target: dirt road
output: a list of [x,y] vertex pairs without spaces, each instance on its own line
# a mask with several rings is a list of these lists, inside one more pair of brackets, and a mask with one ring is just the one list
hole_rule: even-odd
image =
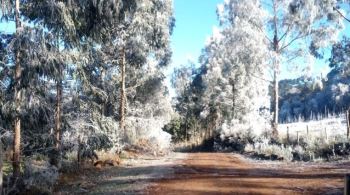
[[227,153],[173,153],[164,157],[142,157],[125,161],[121,166],[99,169],[93,168],[76,173],[67,175],[63,174],[54,194],[126,194],[147,194],[164,195],[171,194],[176,195],[197,194],[286,194],[343,194],[343,178],[345,174],[350,172],[350,162],[344,163],[293,163],[262,161],[254,161],[237,154]]
[[194,153],[186,155],[186,159],[180,160],[174,165],[172,175],[169,175],[160,180],[154,180],[152,185],[147,189],[147,194],[163,195],[168,194],[180,195],[187,194],[284,194],[343,194],[343,178],[345,173],[350,171],[350,163],[329,164],[305,163],[295,163],[267,162],[262,161],[258,162],[246,159],[239,155],[235,154],[211,153]]

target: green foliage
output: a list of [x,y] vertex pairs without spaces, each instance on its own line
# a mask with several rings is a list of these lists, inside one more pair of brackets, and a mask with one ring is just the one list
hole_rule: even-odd
[[184,141],[186,137],[186,133],[184,128],[181,127],[183,127],[183,123],[181,119],[179,118],[174,118],[176,119],[172,119],[168,124],[164,126],[163,130],[168,133],[172,135],[172,138],[173,142],[177,142]]
[[214,149],[217,151],[231,151],[238,152],[242,153],[247,145],[252,144],[256,141],[256,137],[249,131],[238,131],[236,132],[229,135],[231,136],[224,136],[222,133],[219,138],[218,136],[217,139],[215,141]]

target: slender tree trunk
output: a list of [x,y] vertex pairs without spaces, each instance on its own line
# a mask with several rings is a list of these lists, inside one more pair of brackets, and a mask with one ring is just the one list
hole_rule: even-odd
[[[58,163],[60,157],[59,157],[61,146],[61,130],[62,114],[62,110],[61,112],[62,106],[62,84],[63,72],[61,64],[58,68],[58,73],[59,73],[56,84],[56,104],[55,123],[55,148],[57,152],[56,162]],[[56,41],[57,53],[61,52],[60,51],[59,38],[59,34],[57,34],[57,43]]]
[[[61,145],[61,118],[62,96],[62,79],[60,78],[57,82],[56,89],[57,92],[56,97],[56,104],[55,129],[55,147],[57,151],[60,151]],[[62,72],[60,69],[60,76],[61,77]]]
[[125,117],[126,103],[126,99],[125,80],[125,68],[126,70],[125,63],[125,48],[123,48],[121,49],[120,58],[120,63],[121,79],[120,86],[121,84],[120,91],[120,105],[119,110],[120,120],[120,124],[119,124],[121,131],[124,131],[124,135],[126,138],[127,134],[125,127]]
[[277,73],[278,72],[274,71],[273,88],[273,121],[272,128],[273,126],[273,134],[274,136],[278,135],[278,121],[279,103],[279,96],[278,98],[279,89],[278,82]]
[[[18,47],[16,51],[15,68],[15,94],[14,92],[15,104],[16,114],[14,124],[14,131],[13,152],[13,177],[16,178],[20,176],[20,152],[21,132],[21,122],[19,114],[20,109],[21,95],[20,87],[21,79],[21,74],[22,72],[20,64],[20,56],[19,49]],[[16,0],[15,5],[16,9],[15,10],[16,36],[17,35],[18,37],[20,29],[21,25],[19,13],[19,8],[20,4],[19,0]]]
[[235,105],[236,107],[235,102],[235,84],[233,80],[231,80],[232,92],[232,118],[236,117],[235,116]]
[[[101,120],[103,117],[106,113],[105,108],[106,110],[106,103],[103,99],[103,101],[101,105],[101,111],[100,109],[101,113]],[[104,83],[105,79],[105,71],[103,68],[101,71],[102,88],[101,86],[102,90],[105,90],[105,81]]]
[[185,141],[187,145],[188,139],[188,123],[189,113],[188,108],[186,112],[185,123]]
[[0,195],[2,194],[3,188],[3,151],[2,144],[0,141]]
[[350,108],[348,109],[347,110],[345,114],[346,114],[347,131],[347,137],[349,140],[350,130]]
[[272,124],[273,132],[272,130],[273,137],[277,137],[278,135],[278,131],[279,103],[279,86],[278,80],[279,66],[279,60],[277,59],[279,56],[279,43],[278,32],[277,27],[278,29],[277,12],[277,4],[276,0],[273,2],[274,16],[274,32],[273,47],[275,52],[274,67],[273,89],[273,119]]

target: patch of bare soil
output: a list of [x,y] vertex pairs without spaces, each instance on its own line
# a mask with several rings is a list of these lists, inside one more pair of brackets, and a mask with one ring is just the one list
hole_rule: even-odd
[[90,167],[73,174],[63,174],[58,185],[57,186],[54,194],[129,194],[143,194],[145,191],[154,181],[174,175],[173,168],[175,166],[174,162],[185,159],[185,154],[176,153],[163,157],[145,156],[136,156],[132,159],[124,159],[121,165],[117,167],[106,167],[100,168]]
[[240,155],[224,153],[195,153],[186,155],[188,157],[175,166],[173,166],[173,175],[157,180],[144,192],[147,194],[182,194],[263,194],[343,194],[343,181],[344,175],[350,171],[350,163],[323,163],[319,164],[315,163],[292,163],[255,161],[246,159]]

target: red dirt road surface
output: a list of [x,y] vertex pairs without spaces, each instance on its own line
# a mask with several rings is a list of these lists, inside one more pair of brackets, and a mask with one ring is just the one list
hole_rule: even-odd
[[281,194],[285,195],[290,194],[343,194],[344,176],[350,169],[350,163],[339,163],[335,164],[327,163],[291,163],[255,161],[246,159],[240,155],[229,153],[191,153],[186,155],[186,158],[175,163],[173,175],[166,176],[160,180],[156,180],[147,190],[146,194],[166,195],[167,194],[179,195],[188,194],[194,195],[201,194]]

